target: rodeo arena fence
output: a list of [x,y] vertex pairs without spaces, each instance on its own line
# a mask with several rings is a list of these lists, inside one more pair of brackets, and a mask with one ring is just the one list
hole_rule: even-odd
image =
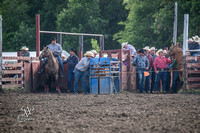
[[[90,90],[91,94],[106,94],[118,92],[121,90],[136,91],[137,86],[136,85],[137,81],[136,74],[136,67],[131,64],[132,57],[130,51],[121,49],[113,50],[104,50],[104,39],[103,35],[96,34],[92,34],[70,33],[60,32],[40,31],[39,15],[36,15],[36,57],[22,57],[19,55],[16,57],[2,57],[2,19],[0,14],[0,82],[1,88],[23,88],[34,91],[39,87],[41,79],[38,74],[38,71],[40,66],[40,62],[38,58],[40,51],[40,33],[56,34],[60,36],[60,40],[62,41],[62,34],[69,35],[75,35],[79,36],[79,58],[81,59],[83,55],[83,36],[96,36],[100,37],[100,46],[99,59],[91,59],[90,72],[90,78],[89,76],[90,84]],[[184,68],[183,72],[184,78],[184,89],[196,88],[200,88],[200,56],[195,57],[193,56],[187,56],[186,52],[190,52],[193,50],[188,50],[188,29],[189,15],[185,13],[184,18],[184,23],[183,46],[183,62]],[[63,90],[67,90],[67,79],[68,65],[64,64],[64,82],[61,83]],[[199,49],[195,51],[200,51]],[[15,63],[12,62],[13,59]],[[105,55],[107,55],[105,59]]]

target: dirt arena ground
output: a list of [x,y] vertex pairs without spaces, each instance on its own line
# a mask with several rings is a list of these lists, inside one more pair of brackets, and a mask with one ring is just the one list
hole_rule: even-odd
[[126,92],[120,94],[110,95],[85,95],[61,94],[53,93],[47,94],[39,93],[35,94],[31,93],[21,93],[14,92],[10,93],[0,94],[0,133],[9,132],[16,132],[20,133],[27,132],[61,132],[65,133],[78,132],[82,133],[95,132],[100,132],[104,133],[109,132],[133,132],[137,133],[142,132],[159,132],[165,133],[172,132],[176,133],[181,132],[200,132],[200,95],[178,94],[137,94]]

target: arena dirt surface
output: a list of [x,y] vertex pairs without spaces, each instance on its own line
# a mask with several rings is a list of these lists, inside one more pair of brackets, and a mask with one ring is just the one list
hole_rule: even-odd
[[[67,133],[76,132],[84,133],[91,132],[103,132],[101,133],[112,132],[114,133],[119,132],[160,132],[165,133],[172,132],[176,133],[181,132],[200,132],[200,95],[176,94],[138,94],[126,92],[124,93],[112,95],[88,95],[78,94],[80,95],[49,93],[51,94],[35,93],[37,94],[31,93],[7,92],[0,95],[0,133],[9,132],[16,132],[20,133],[27,132],[63,132]],[[17,118],[25,112],[21,110],[22,105],[24,107],[34,107],[34,109],[28,117],[29,118],[35,118],[31,121],[19,122]]]

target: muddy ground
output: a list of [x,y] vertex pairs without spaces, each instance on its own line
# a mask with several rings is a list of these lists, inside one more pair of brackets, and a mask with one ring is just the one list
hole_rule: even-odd
[[[16,132],[20,133],[25,132],[64,132],[68,133],[75,132],[103,132],[101,133],[110,132],[137,132],[135,133],[144,132],[172,132],[176,133],[181,132],[200,132],[200,95],[176,94],[138,94],[126,92],[124,93],[112,95],[84,95],[62,94],[52,93],[48,94],[38,93],[37,94],[31,93],[8,92],[4,94],[0,94],[0,133],[9,132]],[[24,112],[23,108],[26,108],[27,115],[23,116]],[[27,107],[29,107],[30,113],[28,111]]]

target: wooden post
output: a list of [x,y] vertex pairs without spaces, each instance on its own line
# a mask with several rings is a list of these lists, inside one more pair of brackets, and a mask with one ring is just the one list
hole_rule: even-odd
[[104,49],[104,36],[100,36],[100,51],[103,51]]
[[83,56],[83,35],[80,35],[79,38],[79,58],[80,60]]
[[57,34],[58,42],[62,47],[62,34]]
[[38,13],[36,16],[36,57],[39,57],[40,53],[40,16]]
[[183,40],[183,61],[184,65],[183,63],[184,67],[184,89],[187,89],[187,67],[186,62],[187,64],[186,59],[186,52],[188,49],[188,31],[189,19],[189,15],[188,14],[184,14],[184,25]]
[[0,14],[0,92],[2,89],[2,17]]
[[177,7],[178,5],[176,1],[175,3],[175,9],[174,22],[173,36],[173,42],[176,46],[177,38]]

